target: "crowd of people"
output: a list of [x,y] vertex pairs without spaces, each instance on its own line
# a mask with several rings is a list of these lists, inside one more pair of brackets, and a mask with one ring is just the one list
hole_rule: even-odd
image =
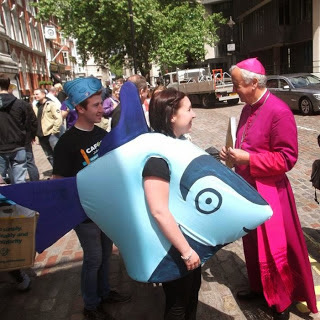
[[[240,117],[235,148],[221,148],[220,159],[232,162],[236,171],[266,199],[273,211],[271,219],[244,237],[243,242],[249,281],[249,290],[237,292],[238,299],[250,301],[263,296],[272,311],[274,319],[289,319],[289,307],[296,301],[305,301],[311,312],[317,313],[316,301],[312,276],[308,255],[291,188],[286,172],[292,169],[297,160],[298,153],[296,124],[292,113],[287,105],[267,90],[264,66],[255,58],[242,61],[230,68],[235,90],[245,104]],[[53,179],[74,176],[98,157],[100,143],[106,134],[116,128],[121,115],[120,93],[122,81],[117,81],[112,88],[103,88],[100,80],[93,77],[77,79],[67,82],[63,87],[59,84],[46,92],[42,89],[35,89],[33,111],[30,105],[16,98],[8,91],[10,80],[0,76],[0,112],[0,176],[5,178],[8,173],[12,183],[25,183],[27,171],[31,181],[40,179],[34,161],[31,144],[36,136],[53,169]],[[174,219],[169,207],[170,171],[166,159],[152,157],[146,163],[142,173],[143,185],[146,201],[152,216],[167,239],[179,252],[188,272],[187,276],[163,284],[166,305],[163,319],[196,319],[199,292],[201,284],[201,262],[198,255],[190,245]],[[106,302],[128,302],[132,297],[109,290],[108,269],[113,243],[90,218],[74,228],[84,253],[81,277],[81,290],[84,303],[84,314],[87,319],[114,319],[100,307]],[[192,120],[196,117],[189,99],[183,92],[159,86],[150,94],[146,79],[140,75],[134,75],[126,79],[136,85],[147,123],[151,130],[165,135],[173,139],[184,139],[192,130]]]

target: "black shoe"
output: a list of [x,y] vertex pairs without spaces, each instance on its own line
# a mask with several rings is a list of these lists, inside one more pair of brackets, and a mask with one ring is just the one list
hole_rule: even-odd
[[237,292],[237,297],[239,300],[248,301],[249,301],[261,298],[263,297],[263,294],[261,293],[256,292],[248,290],[244,290]]
[[273,319],[276,320],[289,320],[289,309],[284,310],[283,312],[279,312],[273,311]]
[[104,312],[103,308],[100,306],[95,310],[89,310],[84,308],[83,315],[84,313],[85,319],[86,320],[115,320],[115,318],[108,314]]
[[132,297],[130,296],[132,295],[122,294],[121,294],[115,291],[110,291],[108,296],[107,297],[103,299],[103,303],[124,303],[130,301]]
[[107,320],[106,315],[103,311],[96,309],[97,310],[92,310],[84,309],[83,313],[85,317],[85,320]]

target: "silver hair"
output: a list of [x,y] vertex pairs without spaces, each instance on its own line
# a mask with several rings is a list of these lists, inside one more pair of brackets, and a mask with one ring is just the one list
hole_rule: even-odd
[[258,83],[259,84],[257,84],[259,88],[265,88],[266,86],[267,77],[264,75],[259,74],[243,69],[242,69],[235,65],[232,65],[230,69],[230,74],[235,68],[239,68],[243,79],[246,84],[250,84],[254,79],[257,79]]

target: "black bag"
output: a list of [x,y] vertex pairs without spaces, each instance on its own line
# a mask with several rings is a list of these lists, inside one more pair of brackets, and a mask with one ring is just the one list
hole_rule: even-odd
[[312,165],[311,179],[310,180],[312,183],[312,185],[315,189],[315,199],[314,199],[319,205],[319,200],[318,202],[317,197],[316,191],[317,189],[320,190],[320,159],[318,159],[314,161]]

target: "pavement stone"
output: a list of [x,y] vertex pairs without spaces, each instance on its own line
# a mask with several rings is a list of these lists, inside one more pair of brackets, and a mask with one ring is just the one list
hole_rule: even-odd
[[[32,279],[32,289],[24,293],[17,292],[11,278],[4,272],[0,273],[0,308],[1,320],[83,320],[82,310],[83,306],[80,289],[80,277],[83,254],[75,232],[71,231],[42,253],[36,256],[34,267],[26,270]],[[240,239],[222,249],[203,266],[202,273],[203,280],[199,296],[199,303],[197,319],[202,320],[214,320],[273,319],[264,300],[249,304],[241,303],[235,298],[237,290],[247,287],[247,275],[241,241]],[[307,117],[295,114],[298,129],[299,147],[299,159],[296,165],[288,175],[293,188],[299,213],[311,260],[318,301],[320,301],[320,230],[319,207],[314,201],[313,196],[314,192],[309,179],[313,160],[319,157],[319,150],[316,143],[318,132],[319,115]],[[129,303],[110,305],[104,305],[105,310],[119,320],[159,320],[163,318],[164,298],[161,285],[139,283],[130,279],[126,272],[124,264],[118,250],[114,248],[110,264],[110,282],[112,287],[120,292],[131,293],[133,298]],[[203,149],[213,146],[220,150],[225,141],[225,134],[229,116],[240,116],[241,105],[231,107],[221,105],[211,109],[195,109],[197,117],[194,121],[192,136],[193,142]],[[39,145],[33,146],[37,166],[42,180],[50,178],[52,169]],[[298,305],[299,309],[293,305],[290,310],[290,320],[307,319],[320,319],[319,314],[315,315],[301,312],[303,305]]]

